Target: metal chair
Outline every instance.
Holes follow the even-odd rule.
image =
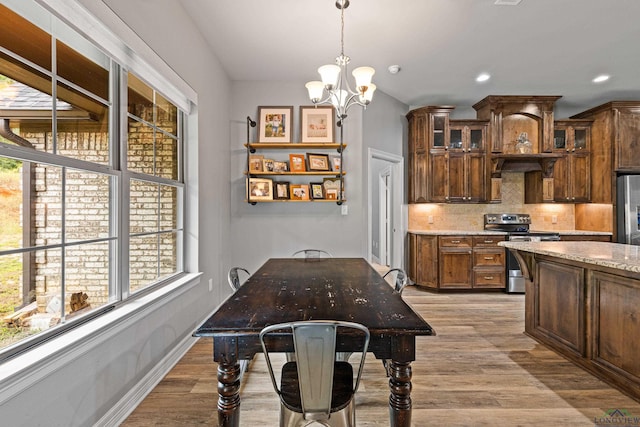
[[[228,282],[231,287],[234,291],[234,292],[238,290],[242,284],[241,280],[240,282],[239,272],[242,271],[248,275],[249,276],[250,275],[249,271],[241,267],[233,267],[229,270],[228,275]]]
[[[407,286],[408,282],[407,276],[403,269],[399,268],[392,268],[382,276],[385,278],[390,274],[395,273],[395,282],[394,289],[396,293],[401,294],[405,287]]]
[[[304,249],[295,252],[290,256],[294,257],[298,257],[304,255],[304,258],[308,259],[311,258],[332,258],[332,255],[328,252],[324,250],[318,249]]]
[[[260,339],[273,386],[280,398],[280,427],[305,426],[314,422],[327,426],[355,426],[355,394],[358,389],[368,347],[370,335],[368,329],[361,324],[349,322],[317,320],[285,323],[268,326],[261,331]],[[338,328],[352,329],[349,333],[356,337],[363,337],[362,355],[354,384],[354,374],[352,365],[348,362],[336,361],[336,336]],[[282,366],[280,384],[276,381],[268,349],[276,350],[273,346],[276,342],[282,343],[283,336],[292,336],[297,361],[287,362]]]
[[[247,276],[251,276],[250,275],[249,271],[241,267],[232,267],[228,273],[228,283],[235,293],[241,287],[244,282],[240,282],[240,272],[244,272]],[[240,374],[241,378],[248,369],[250,360],[239,360],[240,370]]]

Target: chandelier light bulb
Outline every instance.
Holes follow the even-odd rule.
[[[356,83],[356,88],[358,92],[362,94],[362,93],[366,92],[368,86],[371,85],[372,78],[376,71],[372,67],[366,66],[362,66],[364,67],[359,67],[353,70],[352,74],[355,79]]]
[[[335,88],[338,83],[340,76],[340,72],[341,70],[339,66],[334,64],[327,64],[329,65],[324,65],[318,68],[318,71],[321,77],[322,81],[324,85],[327,90],[331,90]]]
[[[368,87],[366,91],[360,96],[360,102],[365,105],[367,105],[372,101],[373,95],[373,94],[377,88],[375,84],[371,83]]]
[[[310,100],[315,104],[319,102],[322,98],[323,94],[324,86],[323,82],[319,81],[311,81],[307,83],[306,82],[305,87],[307,88]]]

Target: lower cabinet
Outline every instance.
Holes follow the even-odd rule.
[[[529,282],[525,296],[525,332],[531,336],[612,385],[621,389],[636,399],[640,399],[640,364],[638,340],[640,333],[640,318],[637,314],[640,303],[640,273],[618,270],[602,266],[577,262],[543,255],[520,252],[521,260],[532,268],[533,281]]]
[[[506,276],[505,269],[505,249],[496,244],[505,239],[505,235],[422,235],[409,233],[409,277],[417,285],[435,289],[504,289]]]

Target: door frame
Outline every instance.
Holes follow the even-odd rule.
[[[385,265],[391,264],[391,255],[387,249],[389,246],[393,247],[393,244],[389,245],[392,238],[392,233],[393,225],[391,221],[393,217],[391,210],[393,203],[393,190],[389,187],[393,186],[393,177],[391,165],[387,165],[378,175],[378,182],[379,194],[378,198],[379,220],[379,257],[380,264]],[[388,258],[389,263],[385,262]]]
[[[382,151],[374,148],[368,148],[367,163],[367,193],[368,197],[367,204],[367,260],[372,263],[372,234],[373,226],[372,222],[373,202],[373,189],[372,180],[379,177],[371,177],[372,169],[372,161],[376,159],[388,162],[391,169],[392,189],[391,187],[392,213],[392,246],[390,262],[392,268],[397,267],[404,268],[405,253],[404,236],[406,235],[407,211],[404,207],[404,158],[399,155]]]

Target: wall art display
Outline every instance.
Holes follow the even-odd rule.
[[[317,200],[324,199],[323,183],[310,183],[310,187],[311,187],[310,191],[312,199]]]
[[[273,200],[273,184],[271,179],[257,178],[249,178],[249,201],[260,201]]]
[[[334,106],[300,106],[300,113],[301,143],[332,143],[334,139]]]
[[[275,107],[259,106],[258,111],[259,120],[258,121],[258,143],[291,143],[292,139],[291,133],[292,129],[293,110],[292,106]]]
[[[331,169],[329,162],[329,156],[325,154],[307,153],[307,157],[308,161],[309,171],[330,171]]]
[[[251,154],[253,155],[249,155],[249,172],[262,172],[263,170],[263,161],[264,157],[265,156],[261,155]]]
[[[286,200],[290,198],[289,191],[289,182],[274,182],[274,199],[281,200]]]
[[[291,200],[310,200],[309,191],[309,184],[290,184],[290,196]]]
[[[290,165],[290,171],[293,172],[304,172],[306,171],[305,156],[304,154],[295,154],[291,153],[293,154],[289,154]]]

